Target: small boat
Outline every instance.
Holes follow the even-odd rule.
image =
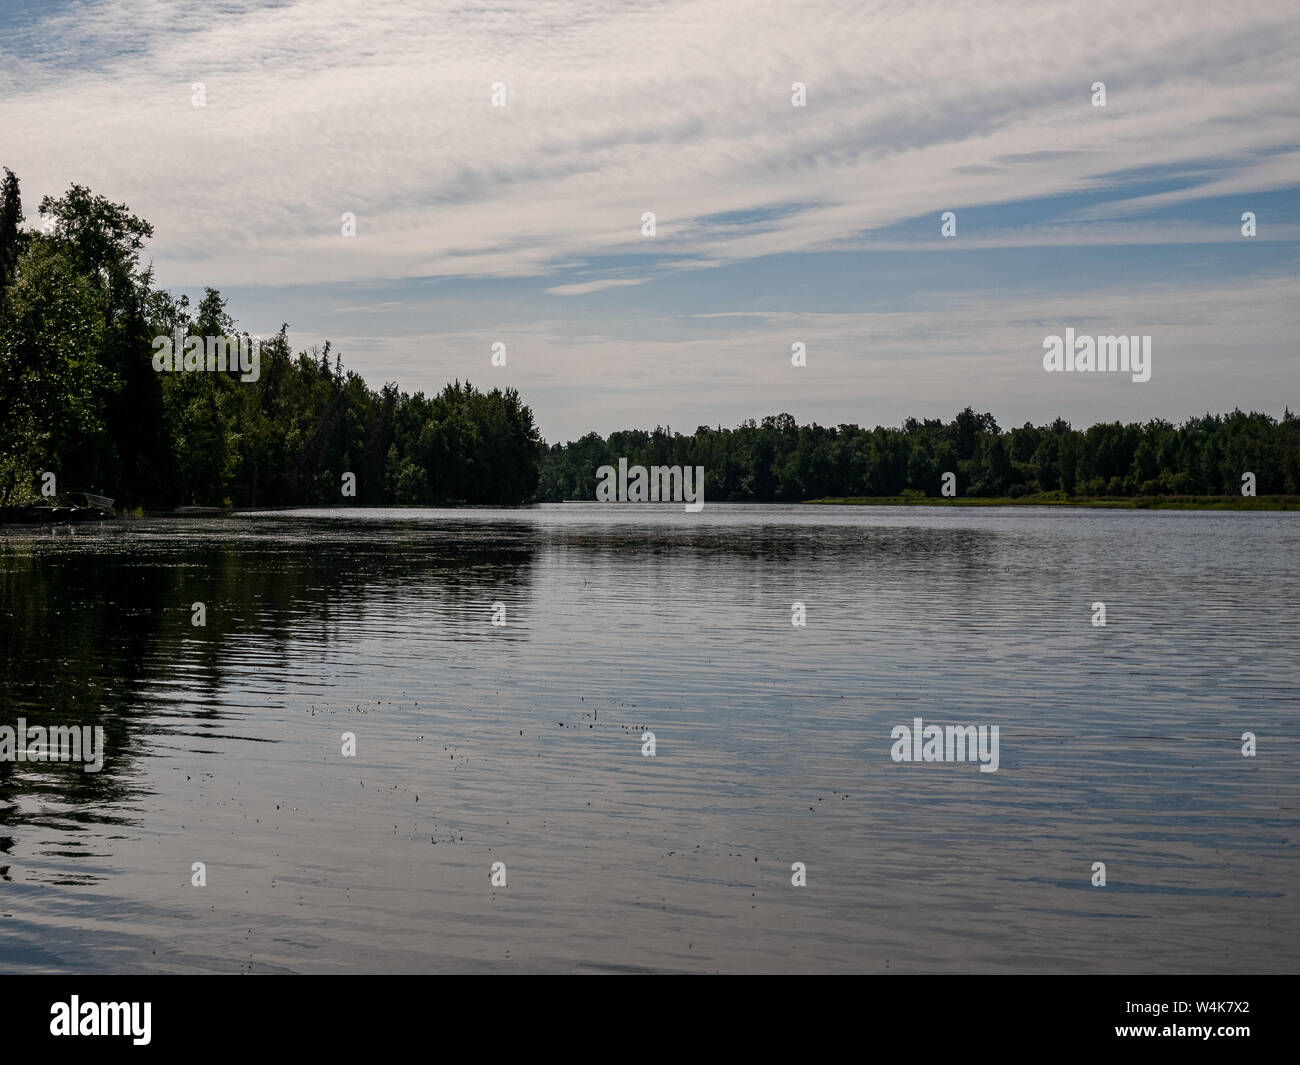
[[[84,491],[69,491],[60,494],[56,499],[48,499],[36,504],[6,509],[2,515],[5,520],[21,524],[28,523],[60,525],[116,518],[112,498]]]
[[[74,491],[65,494],[71,497],[79,498],[85,501],[85,505],[107,511],[111,511],[113,506],[114,500],[113,498],[84,491]]]
[[[177,515],[187,516],[223,514],[227,512],[226,508],[202,506],[182,506],[174,509],[173,513]]]

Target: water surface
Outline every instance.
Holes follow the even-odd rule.
[[[74,766],[0,763],[0,970],[26,972],[671,971],[1294,972],[1300,964],[1297,705],[1300,524],[1292,514],[713,505],[694,515],[673,506],[572,504],[512,510],[304,511],[136,521],[0,534],[0,723],[103,725],[108,761],[97,775]],[[927,723],[1000,726],[1000,766],[893,763],[890,730],[919,716]],[[1243,731],[1258,735],[1257,757],[1241,756]],[[807,887],[791,886],[793,862],[806,863]],[[342,733],[356,734],[357,757],[341,756]],[[506,863],[507,886],[490,884],[492,863]],[[790,625],[794,602],[806,605],[807,627]],[[643,731],[655,732],[656,757],[642,756]],[[1107,886],[1090,883],[1096,861],[1106,862]],[[207,886],[191,886],[196,861],[206,863]],[[1097,601],[1106,603],[1107,627],[1090,624]]]

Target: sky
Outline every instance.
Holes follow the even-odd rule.
[[[1293,0],[1206,5],[1151,0],[991,3],[505,0],[479,5],[442,0],[59,0],[0,3],[0,163],[18,174],[31,226],[41,197],[81,183],[151,222],[155,284],[197,299],[206,285],[220,290],[242,329],[269,335],[287,321],[295,350],[326,342],[371,384],[432,393],[453,379],[519,389],[548,441],[663,424],[681,432],[786,411],[802,422],[900,425],[908,416],[948,418],[968,404],[1003,424],[1181,419],[1208,411],[1300,409],[1300,14]],[[1046,373],[1043,340],[1070,327],[1080,334],[1151,335],[1152,375]],[[941,235],[942,213],[952,211],[956,234]],[[1256,235],[1243,236],[1243,212],[1255,214]],[[795,343],[806,346],[806,366],[791,365]],[[491,365],[495,343],[505,344],[506,366]]]

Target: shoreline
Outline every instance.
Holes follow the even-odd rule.
[[[974,497],[958,498],[928,497],[825,497],[795,501],[716,501],[738,506],[793,505],[909,507],[1054,507],[1095,509],[1278,512],[1300,510],[1300,495],[1275,495],[1256,497],[1194,497],[1180,496],[1043,498],[1039,497]],[[539,500],[521,504],[499,505],[448,503],[427,505],[393,504],[373,506],[326,504],[299,504],[265,507],[187,507],[174,510],[105,512],[91,508],[76,508],[70,512],[62,508],[9,508],[0,526],[54,526],[94,522],[184,517],[210,518],[236,515],[314,510],[495,510],[500,509],[523,510],[558,501]],[[593,502],[589,500],[563,500],[558,505]]]
[[[848,497],[828,497],[801,501],[805,504],[854,506],[925,506],[974,507],[991,506],[1014,507],[1020,506],[1075,507],[1098,509],[1230,510],[1235,511],[1281,511],[1300,510],[1300,495],[1275,495],[1255,497],[1211,496],[1081,497],[1072,498],[1010,497],[976,498]]]

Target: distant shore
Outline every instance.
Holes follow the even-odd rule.
[[[805,500],[806,504],[829,505],[932,506],[986,507],[991,506],[1036,506],[1129,509],[1280,511],[1300,509],[1300,495],[1279,495],[1252,497],[1228,496],[1150,496],[1128,497],[1084,497],[1062,498],[1054,494],[1049,496],[1024,496],[1016,498],[982,498],[976,497],[954,498],[910,496],[906,497],[833,497]]]
[[[1060,497],[1055,493],[1048,495],[1012,497],[961,497],[955,498],[916,496],[868,497],[827,497],[798,501],[803,505],[920,507],[1074,507],[1104,509],[1186,510],[1203,511],[1300,511],[1300,495],[1272,495],[1256,497],[1212,496]],[[234,515],[315,510],[344,510],[348,511],[450,509],[474,510],[528,509],[547,501],[532,501],[524,504],[501,506],[455,502],[426,505],[395,504],[383,506],[324,504],[303,504],[265,507],[186,507],[169,510],[121,510],[116,512],[90,508],[23,506],[6,508],[0,518],[0,525],[55,525],[121,519],[192,517],[209,518]],[[740,503],[744,506],[782,505],[782,501]],[[565,503],[588,503],[592,500],[566,500]]]

